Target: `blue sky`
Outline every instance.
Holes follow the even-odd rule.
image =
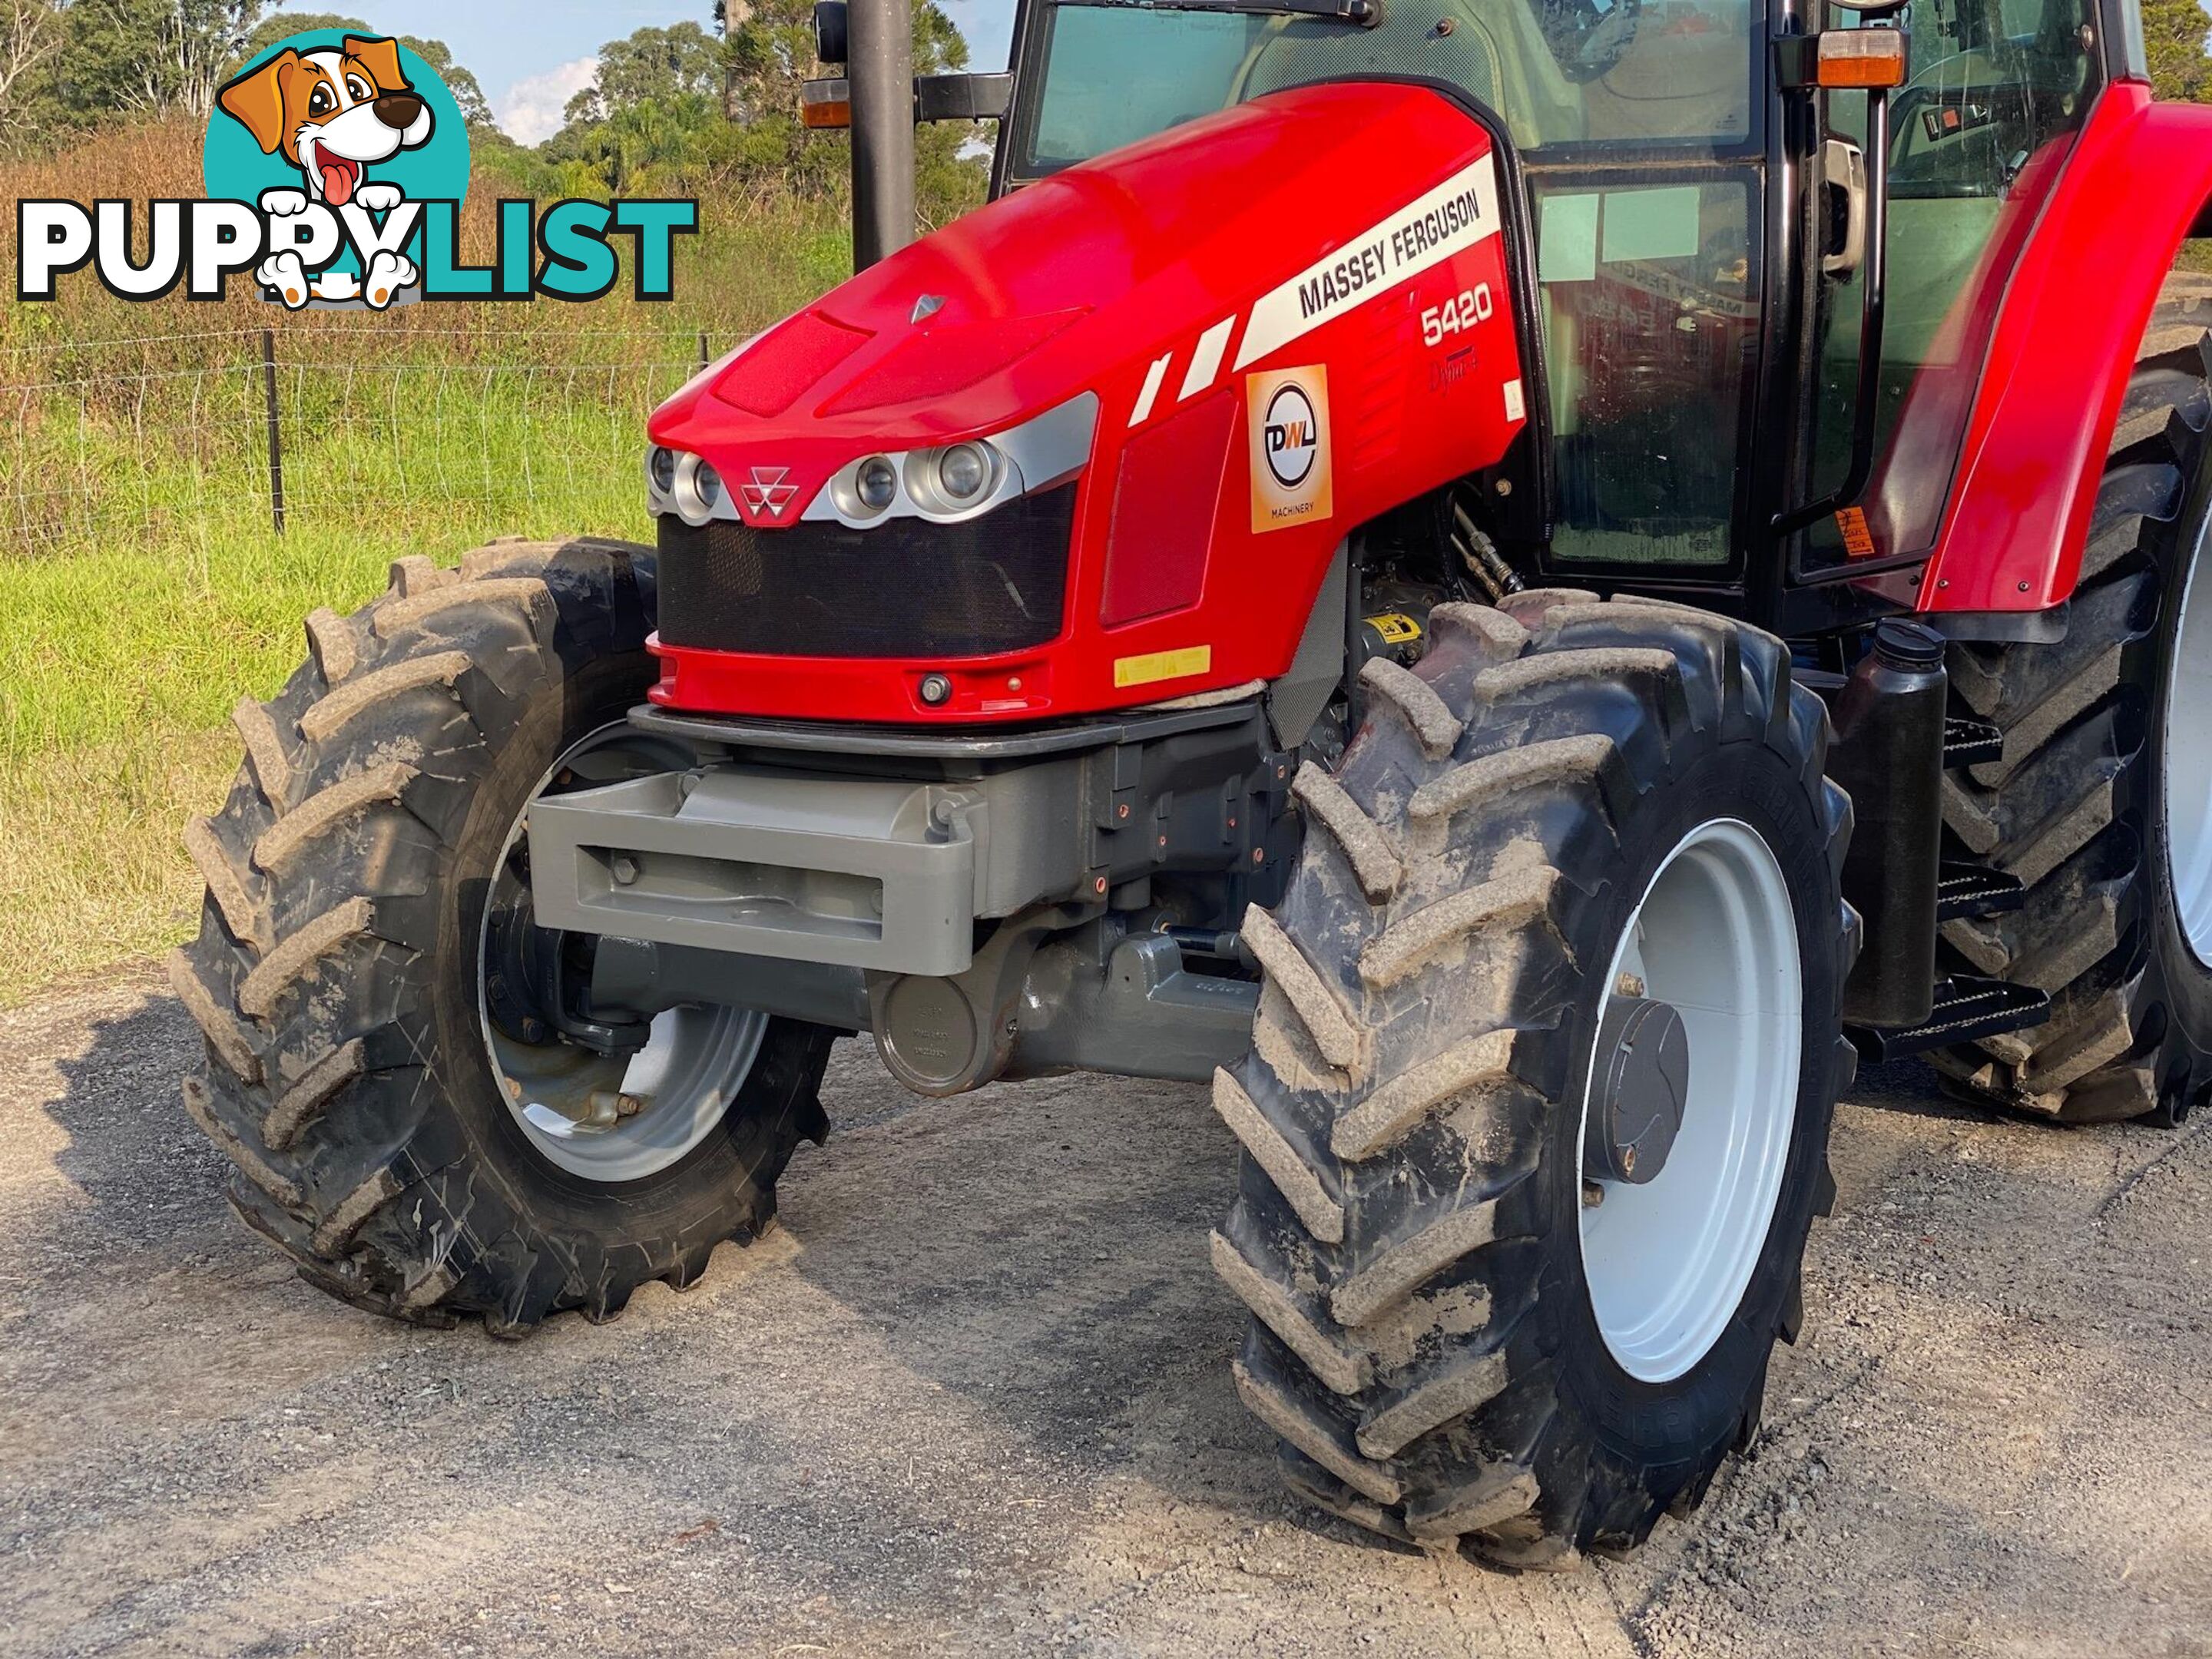
[[[712,17],[709,0],[301,0],[294,9],[341,11],[386,32],[443,40],[459,61],[475,72],[505,127],[525,142],[538,142],[556,128],[567,98],[590,81],[592,57],[603,43],[642,27],[690,20],[707,25]],[[979,70],[1004,67],[1011,33],[1013,0],[939,0],[968,37]]]

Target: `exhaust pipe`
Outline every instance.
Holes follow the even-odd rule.
[[[850,88],[854,264],[856,271],[868,268],[915,240],[915,96],[911,13],[908,0],[848,0],[846,60]]]

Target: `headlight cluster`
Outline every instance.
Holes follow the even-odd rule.
[[[665,507],[693,527],[702,526],[722,514],[726,489],[717,470],[697,455],[655,446],[647,453],[647,471],[653,508],[657,513]]]
[[[902,504],[917,516],[945,522],[964,518],[1006,496],[1022,493],[1023,481],[1017,465],[994,444],[981,440],[896,455],[875,453],[852,463],[833,477],[826,493],[836,516],[855,526],[874,521]]]
[[[1037,416],[988,436],[908,451],[867,452],[838,469],[802,512],[792,513],[795,491],[787,465],[755,465],[743,489],[746,513],[765,513],[764,521],[834,520],[857,530],[894,518],[916,518],[946,525],[976,518],[1009,500],[1063,483],[1080,471],[1089,454],[1099,407],[1096,393],[1084,392]],[[692,527],[740,519],[739,507],[715,469],[697,454],[656,445],[646,455],[651,511],[674,514]]]

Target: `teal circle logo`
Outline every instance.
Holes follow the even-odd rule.
[[[203,155],[209,198],[246,203],[270,216],[272,229],[270,257],[254,271],[267,295],[296,309],[309,305],[382,307],[420,296],[421,204],[464,201],[470,177],[470,147],[465,122],[448,88],[420,55],[392,39],[321,28],[294,35],[264,52],[219,90]],[[327,234],[359,211],[387,227],[411,226],[399,249],[374,254],[364,269],[348,237]]]

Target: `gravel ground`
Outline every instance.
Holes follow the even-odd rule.
[[[1207,1270],[1202,1237],[1230,1197],[1230,1142],[1198,1089],[1091,1079],[1007,1087],[939,1103],[904,1096],[859,1045],[840,1047],[827,1096],[840,1132],[792,1166],[781,1232],[750,1251],[726,1250],[691,1294],[650,1287],[611,1328],[564,1318],[520,1346],[379,1322],[310,1291],[232,1218],[218,1196],[222,1168],[175,1103],[193,1039],[167,996],[135,978],[0,1016],[0,1652],[13,1654],[1181,1654],[1910,1655],[2212,1655],[2212,1437],[2205,1428],[2212,1135],[2126,1128],[2064,1133],[1984,1120],[1942,1105],[1917,1066],[1869,1075],[1838,1121],[1838,1216],[1814,1234],[1805,1341],[1777,1360],[1761,1439],[1691,1523],[1668,1523],[1633,1562],[1520,1578],[1386,1547],[1279,1496],[1265,1439],[1237,1404],[1227,1372],[1242,1315]]]

